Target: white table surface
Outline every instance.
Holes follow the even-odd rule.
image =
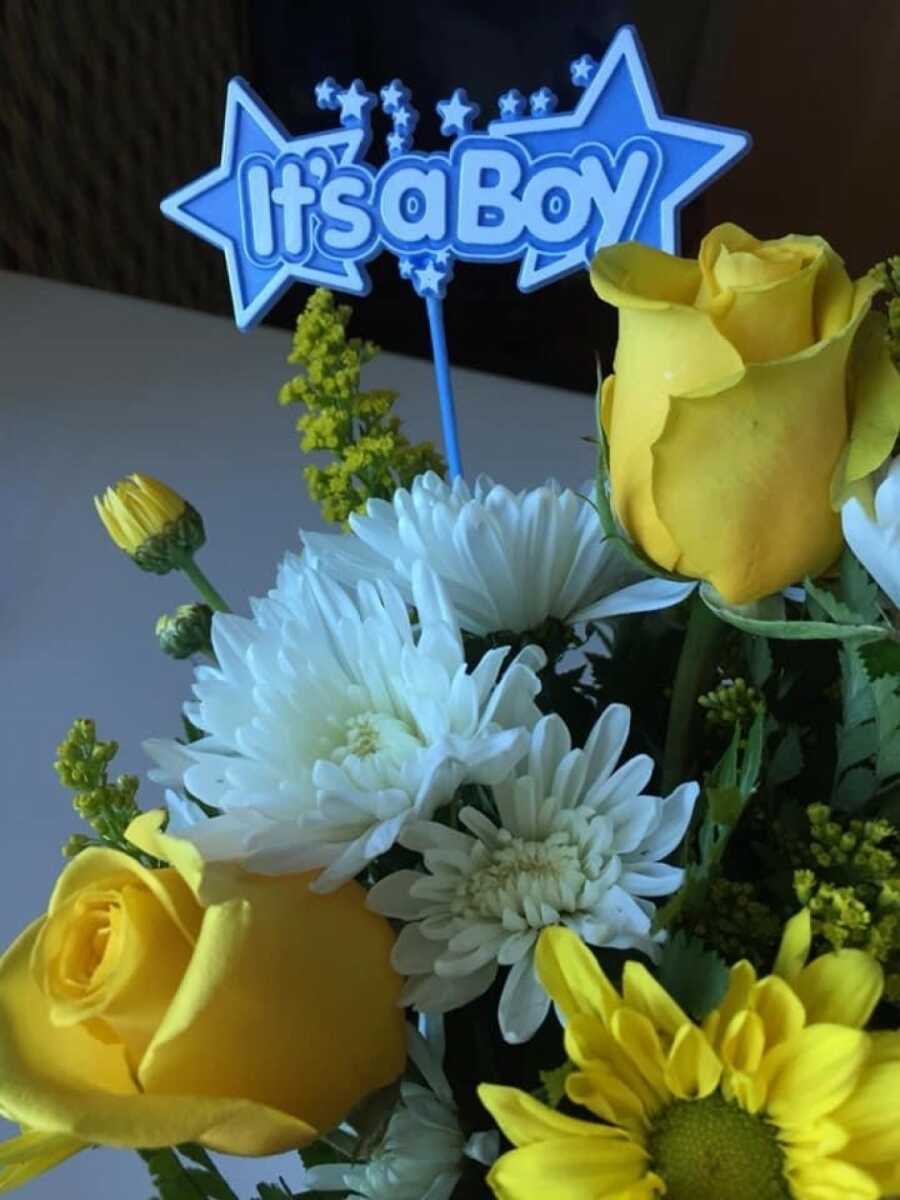
[[[267,591],[283,551],[296,547],[299,527],[322,528],[317,509],[306,495],[293,425],[300,410],[276,405],[278,386],[295,371],[285,362],[291,335],[278,329],[241,334],[226,319],[0,271],[0,671],[0,760],[4,838],[0,852],[0,945],[5,946],[27,922],[40,914],[61,863],[60,846],[80,825],[52,769],[54,750],[74,717],[93,716],[102,738],[115,738],[122,748],[112,770],[145,774],[142,738],[179,733],[179,707],[189,692],[191,667],[165,658],[155,646],[155,617],[194,596],[179,575],[156,577],[139,571],[108,539],[95,516],[91,496],[133,470],[161,478],[188,497],[204,516],[209,541],[197,559],[236,611],[247,612],[247,596]],[[485,470],[513,487],[531,486],[550,475],[578,484],[591,474],[592,398],[463,370],[454,373],[466,477]],[[133,1153],[98,1150],[80,1155],[22,1190],[28,1200],[144,1200],[152,1192],[143,1166]],[[386,354],[366,369],[365,386],[392,386],[401,392],[398,410],[412,439],[440,438],[438,413],[430,363]],[[295,1155],[271,1162],[228,1159],[227,1171],[244,1200],[258,1180],[283,1176],[296,1186],[302,1177]],[[145,781],[138,797],[147,808],[161,800],[160,789]],[[504,337],[501,311],[487,336]]]

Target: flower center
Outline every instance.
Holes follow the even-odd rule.
[[[342,765],[347,758],[366,759],[376,755],[384,755],[400,763],[423,744],[406,722],[397,718],[380,713],[368,712],[349,717],[338,734],[339,741],[331,753],[332,760]]]
[[[667,1200],[766,1200],[790,1200],[791,1194],[784,1173],[784,1158],[774,1125],[715,1094],[696,1101],[676,1101],[666,1109],[655,1123],[648,1141],[652,1169],[665,1181]]]
[[[484,856],[482,862],[473,864],[474,869],[460,881],[453,904],[454,914],[464,918],[492,918],[502,920],[504,912],[511,910],[521,915],[533,926],[549,923],[541,918],[541,905],[549,905],[558,913],[576,911],[587,876],[584,868],[580,846],[568,831],[557,831],[540,841],[530,841],[513,835],[506,829],[498,831],[498,844],[492,851],[480,843],[475,853]]]

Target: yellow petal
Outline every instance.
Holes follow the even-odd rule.
[[[786,923],[773,969],[773,974],[780,976],[791,984],[805,965],[809,955],[812,940],[811,917],[808,909],[804,908]]]
[[[850,949],[822,955],[802,969],[791,985],[807,1011],[807,1021],[840,1024],[861,1028],[866,1025],[881,997],[883,989],[883,971],[879,963],[862,951]]]
[[[851,485],[877,470],[891,454],[900,429],[900,375],[891,360],[886,339],[886,321],[881,313],[869,313],[861,325],[853,346],[848,369],[848,386],[850,409],[852,416],[849,449],[843,472],[843,487],[838,490],[836,501],[839,505],[846,499]]]
[[[590,1200],[594,1200],[640,1184],[646,1173],[647,1154],[640,1146],[623,1138],[596,1137],[555,1139],[533,1144],[503,1155],[493,1166],[488,1176],[488,1183],[498,1200]]]
[[[180,1095],[145,1096],[138,1092],[122,1044],[100,1042],[79,1026],[60,1027],[50,1024],[47,1005],[29,967],[41,920],[27,929],[0,960],[0,1108],[10,1118],[33,1129],[67,1136],[72,1141],[128,1147],[158,1147],[186,1141],[205,1141],[219,1130],[233,1130],[235,1146],[247,1145],[246,1153],[268,1153],[297,1146],[314,1139],[318,1132],[291,1117],[239,1098]],[[255,1135],[263,1149],[254,1149],[246,1139]]]
[[[145,853],[171,864],[200,903],[205,906],[229,899],[239,891],[245,873],[236,864],[225,862],[207,862],[193,843],[161,831],[168,814],[162,809],[155,809],[141,814],[132,821],[126,831],[126,837],[132,844]]]
[[[807,1021],[820,1019],[809,1016],[792,988],[780,976],[770,976],[756,984],[750,996],[750,1006],[761,1019],[764,1031],[766,1049],[770,1048],[797,1035]]]
[[[766,1049],[766,1036],[763,1021],[757,1013],[747,1010],[736,1013],[725,1029],[721,1040],[720,1055],[729,1072],[748,1077],[753,1075],[758,1069]]]
[[[690,1024],[689,1018],[645,967],[633,960],[629,960],[625,965],[623,973],[623,999],[625,1004],[648,1017],[658,1030],[669,1037],[673,1037],[683,1025]]]
[[[704,240],[699,257],[705,281],[697,304],[709,307],[717,327],[738,351],[745,362],[764,362],[794,354],[816,342],[814,295],[818,276],[825,264],[826,243],[819,239],[799,239],[794,236],[763,244],[736,226],[725,225],[713,230]]]
[[[842,538],[839,519],[831,507],[831,483],[847,439],[845,381],[846,365],[856,327],[852,321],[839,336],[788,358],[748,366],[737,375],[706,388],[672,396],[665,427],[653,447],[653,498],[658,515],[680,550],[673,568],[682,574],[709,580],[730,603],[749,603],[830,566],[839,554]]]
[[[675,1097],[682,1100],[692,1100],[708,1096],[717,1088],[722,1072],[722,1064],[710,1046],[705,1036],[695,1025],[684,1025],[677,1032],[670,1051],[665,1073],[666,1085]]]
[[[402,982],[389,964],[393,935],[386,920],[365,908],[365,891],[353,882],[326,896],[310,892],[311,875],[269,877],[244,875],[238,897],[208,909],[192,960],[180,987],[140,1066],[139,1079],[147,1094],[162,1095],[177,1092],[216,1096],[249,1096],[271,1108],[290,1113],[319,1130],[333,1127],[361,1096],[393,1081],[405,1063],[404,1019],[397,1005]],[[222,1046],[243,1048],[222,1054]]]
[[[591,263],[590,276],[593,287],[600,298],[617,308],[634,308],[658,310],[674,305],[693,306],[701,280],[701,273],[697,262],[668,254],[638,242],[625,242],[602,248]]]
[[[555,1138],[568,1137],[595,1137],[613,1136],[616,1131],[593,1122],[581,1120],[567,1116],[541,1103],[528,1094],[515,1088],[481,1083],[478,1088],[478,1095],[482,1103],[492,1115],[498,1127],[507,1139],[515,1146],[523,1146]]]
[[[558,1007],[567,1021],[577,1013],[598,1017],[605,1023],[623,1002],[606,977],[593,955],[576,934],[562,925],[543,929],[538,941],[535,957],[535,964],[542,986]]]
[[[650,1108],[616,1069],[606,1062],[596,1062],[584,1069],[570,1074],[566,1081],[566,1095],[575,1103],[587,1108],[601,1119],[613,1125],[635,1130],[642,1128],[658,1106],[654,1102]]]
[[[847,1159],[870,1168],[900,1166],[900,1033],[872,1034],[872,1052],[859,1085],[846,1102],[835,1111],[833,1118],[847,1131],[850,1140],[844,1154]]]
[[[869,1174],[837,1159],[819,1159],[790,1173],[792,1194],[802,1200],[877,1200],[883,1193]]]
[[[650,1018],[630,1008],[622,1008],[614,1014],[611,1024],[611,1032],[621,1049],[636,1069],[645,1087],[651,1089],[659,1100],[669,1099],[669,1090],[664,1079],[666,1059],[656,1028]]]
[[[809,1124],[829,1115],[849,1098],[858,1084],[870,1048],[868,1036],[859,1031],[836,1025],[819,1024],[806,1027],[792,1042],[782,1044],[767,1054],[759,1073],[768,1085],[766,1107],[768,1114],[779,1124],[785,1126]]]
[[[730,969],[728,989],[720,1004],[719,1008],[712,1011],[704,1020],[702,1027],[713,1046],[718,1047],[733,1017],[747,1006],[751,990],[756,981],[756,971],[747,960],[741,960]]]
[[[87,1144],[64,1134],[46,1133],[27,1129],[20,1135],[0,1144],[0,1192],[10,1191],[21,1186],[36,1177],[52,1169],[73,1155],[87,1148]]]
[[[855,299],[859,294],[859,287],[852,282],[846,270],[843,260],[828,246],[824,256],[824,265],[817,278],[814,300],[815,310],[815,340],[819,341],[829,338],[839,332],[852,317]]]
[[[687,391],[715,380],[733,376],[742,366],[740,355],[717,330],[709,314],[692,307],[700,280],[698,263],[674,257],[633,242],[600,250],[592,265],[591,280],[601,298],[619,307],[619,334],[615,362],[615,403],[611,403],[613,383],[604,384],[602,417],[609,448],[612,503],[621,522],[652,560],[670,570],[678,557],[678,547],[655,511],[651,488],[652,461],[651,447],[664,429],[671,394]]]

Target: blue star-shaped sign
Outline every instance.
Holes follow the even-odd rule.
[[[449,99],[437,102],[436,109],[442,120],[440,131],[443,136],[450,136],[464,134],[470,130],[473,122],[480,110],[479,104],[470,101],[465,88],[456,88]]]
[[[321,180],[337,167],[360,162],[369,142],[365,125],[322,132],[293,139],[243,80],[233,79],[228,85],[221,161],[218,167],[167,197],[160,206],[165,216],[224,251],[236,322],[242,330],[254,325],[295,280],[361,294],[368,289],[368,278],[355,260],[324,253],[316,245],[312,196]],[[258,216],[251,221],[253,190],[267,187],[274,202],[283,204],[285,213],[308,214],[305,230],[299,215],[286,232],[294,242],[279,248],[273,221],[268,225]],[[306,251],[297,249],[300,240]]]
[[[676,254],[678,247],[678,218],[679,209],[749,149],[751,140],[747,133],[723,127],[662,115],[653,82],[633,27],[621,27],[598,66],[586,55],[571,64],[573,79],[589,81],[574,111],[491,122],[489,135],[512,139],[525,148],[532,159],[574,152],[591,143],[603,148],[613,178],[628,167],[627,157],[645,153],[648,160],[641,192],[626,228],[614,229],[605,223],[592,238],[562,254],[545,253],[531,246],[525,250],[519,280],[521,290],[531,290],[588,264],[599,247],[613,241],[638,240]]]

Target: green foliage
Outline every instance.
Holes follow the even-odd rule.
[[[183,1145],[178,1147],[138,1152],[146,1164],[157,1192],[158,1200],[239,1200],[205,1150],[198,1146]],[[283,1200],[284,1192],[278,1199]]]
[[[553,1108],[558,1108],[566,1097],[566,1081],[575,1069],[574,1063],[567,1061],[555,1069],[539,1071],[539,1075],[542,1089],[541,1098]]]
[[[335,458],[325,466],[307,466],[304,472],[310,495],[321,506],[324,519],[345,524],[351,513],[361,510],[369,498],[389,499],[397,487],[408,487],[415,476],[431,469],[444,474],[445,464],[431,443],[411,444],[401,432],[401,422],[392,412],[397,393],[387,389],[360,390],[361,368],[380,352],[373,342],[345,336],[351,313],[350,306],[336,304],[332,293],[322,287],[313,293],[298,319],[289,362],[300,364],[304,371],[283,386],[278,397],[280,405],[300,403],[308,410],[297,421],[303,452],[327,451]]]
[[[900,642],[892,640],[883,640],[867,643],[859,647],[859,654],[868,677],[872,682],[890,675],[900,676]]]
[[[277,1184],[263,1183],[258,1184],[258,1196],[257,1200],[293,1200],[293,1194],[290,1189],[284,1181],[280,1180]],[[321,1193],[307,1192],[302,1193],[305,1196],[314,1196]],[[331,1193],[332,1197],[336,1194]]]
[[[682,1008],[695,1020],[700,1021],[719,1004],[728,987],[728,971],[725,963],[715,952],[708,950],[698,938],[679,930],[666,942],[658,969],[659,981]]]
[[[723,621],[746,633],[777,640],[811,641],[816,640],[835,640],[847,642],[853,640],[870,640],[883,635],[883,626],[858,622],[854,619],[841,622],[821,620],[788,620],[779,615],[751,615],[743,608],[730,606],[709,588],[704,585],[700,590],[704,602]],[[833,608],[836,613],[841,602],[831,598],[834,602]],[[764,602],[758,607],[765,608]]]
[[[900,256],[893,256],[873,269],[881,284],[882,288],[888,295],[887,309],[888,329],[887,339],[890,356],[895,367],[900,371]]]
[[[125,837],[127,827],[140,811],[135,801],[139,782],[136,776],[124,774],[111,782],[108,777],[108,769],[119,748],[115,741],[97,741],[94,720],[84,718],[75,720],[58,748],[54,767],[63,786],[74,791],[72,803],[75,810],[96,834],[96,838],[78,834],[72,836],[64,847],[64,855],[71,858],[88,846],[98,844],[125,851],[146,865],[157,865],[155,860],[137,850]]]
[[[842,812],[859,813],[868,806],[900,776],[900,680],[891,674],[871,680],[858,647],[846,645],[840,653],[841,675],[841,721],[837,728],[837,759],[831,803]]]

